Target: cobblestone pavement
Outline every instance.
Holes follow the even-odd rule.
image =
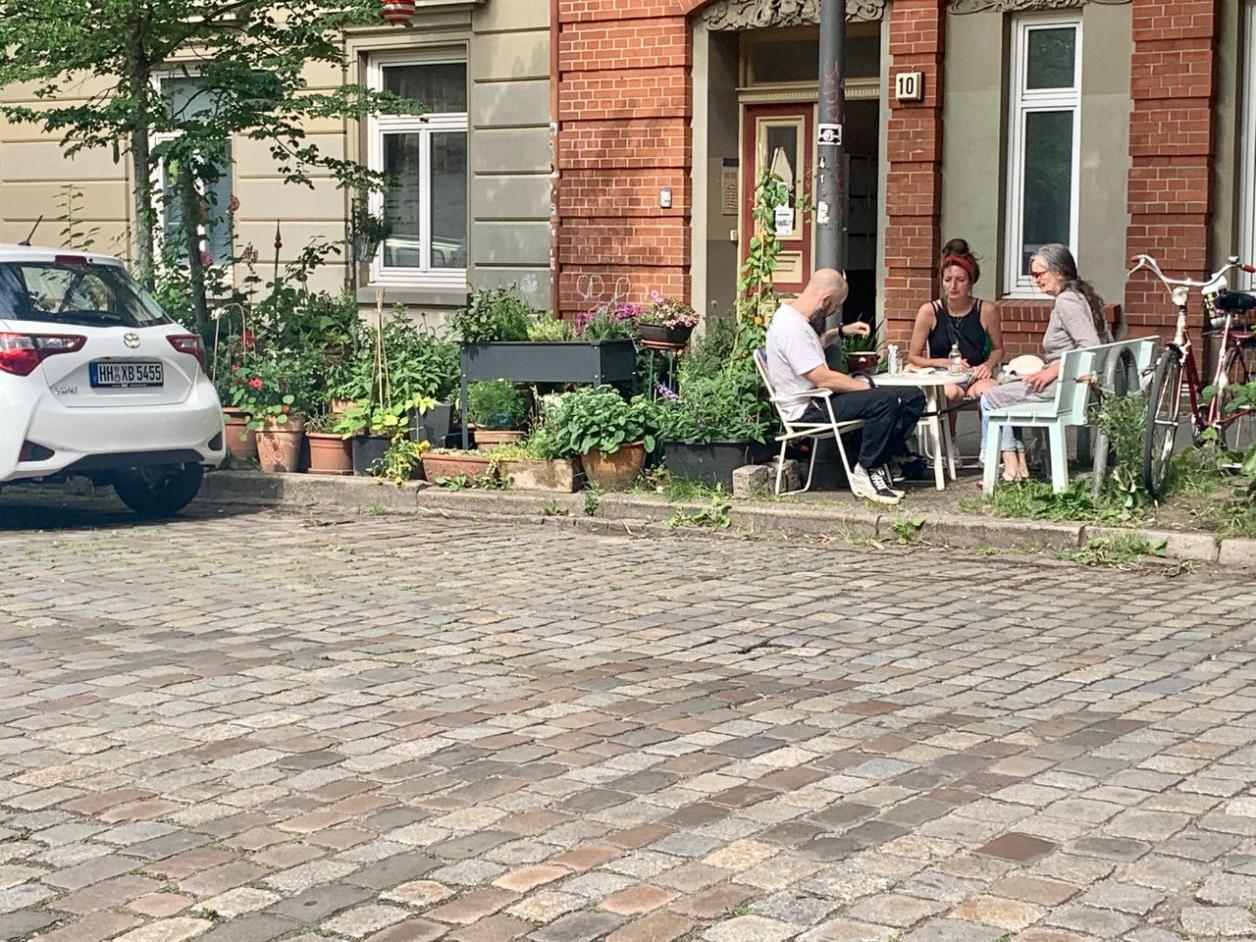
[[[1125,573],[1038,562],[728,540],[602,536],[547,524],[204,515],[158,527],[79,515],[57,531],[36,531],[57,516],[33,511],[0,529],[0,939],[246,942],[331,939],[574,942],[778,942],[785,939],[926,942],[1256,939],[1256,588],[1235,572]]]

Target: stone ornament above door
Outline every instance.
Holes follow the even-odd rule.
[[[701,19],[707,29],[715,31],[757,29],[761,28],[819,24],[819,0],[717,0],[702,10]],[[846,0],[847,20],[872,21],[882,19],[887,0]]]
[[[1077,8],[1089,3],[1114,5],[1128,3],[1132,0],[951,0],[948,12],[958,15],[987,11],[1008,12],[1020,12],[1047,11]]]

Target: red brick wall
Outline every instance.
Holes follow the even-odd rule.
[[[1134,49],[1131,73],[1130,149],[1133,163],[1128,184],[1129,227],[1127,234],[1127,254],[1152,254],[1166,272],[1197,277],[1208,272],[1211,256],[1209,223],[1212,207],[1209,167],[1214,153],[1213,110],[1216,88],[1215,51],[1219,10],[1219,0],[1134,0],[1132,14]],[[1139,274],[1126,286],[1125,313],[1132,335],[1172,332],[1173,311],[1166,292],[1156,279]]]
[[[642,301],[652,291],[688,298],[690,265],[691,61],[687,4],[681,0],[560,0],[558,18],[559,199],[560,219],[558,246],[559,310],[569,317],[586,306],[576,287],[582,273],[599,275],[607,296],[619,285],[621,296]],[[668,187],[672,190],[672,208],[659,208],[660,189]]]
[[[885,240],[886,279],[882,290],[888,342],[907,343],[917,309],[925,300],[935,296],[935,268],[940,242],[940,211],[942,136],[941,104],[942,98],[945,9],[938,0],[895,0],[888,25],[892,63],[887,87],[892,89],[896,73],[918,71],[924,74],[924,101],[900,104],[888,94],[889,114],[887,136],[888,173],[885,200],[888,222]]]

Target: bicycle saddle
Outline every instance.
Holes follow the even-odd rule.
[[[1234,312],[1243,312],[1256,309],[1256,295],[1245,292],[1236,292],[1226,291],[1219,294],[1213,302],[1215,307],[1219,310]]]

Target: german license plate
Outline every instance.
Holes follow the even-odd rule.
[[[115,388],[159,387],[164,384],[163,363],[155,361],[132,361],[128,362],[90,362],[90,385],[94,388],[106,387]]]

